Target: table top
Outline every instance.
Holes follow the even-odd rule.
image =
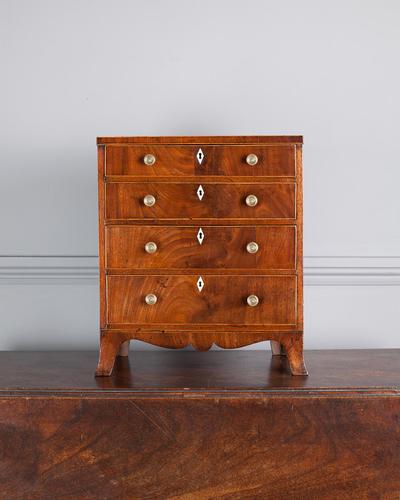
[[[268,350],[219,350],[204,352],[165,350],[152,351],[131,350],[129,358],[118,357],[112,377],[94,377],[98,354],[94,351],[64,352],[28,352],[0,351],[0,397],[15,396],[41,396],[52,395],[117,397],[133,394],[144,397],[169,395],[186,396],[252,396],[256,395],[275,396],[293,395],[298,396],[347,395],[400,395],[400,349],[362,350],[333,350],[305,351],[305,359],[309,373],[308,377],[291,377],[285,356],[272,356]]]

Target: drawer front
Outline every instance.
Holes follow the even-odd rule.
[[[251,219],[264,218],[269,219],[284,218],[295,219],[295,184],[289,183],[250,184],[236,183],[222,184],[168,183],[106,183],[106,219],[181,219],[226,218]],[[249,196],[253,196],[257,203],[255,206],[248,206]],[[148,199],[155,203],[150,206],[145,204]]]
[[[106,175],[126,175],[150,177],[183,175],[190,176],[214,175],[243,176],[295,176],[295,146],[263,146],[257,145],[225,146],[106,146]]]
[[[107,146],[106,151],[106,175],[127,175],[151,177],[183,175],[194,175],[196,166],[195,164],[197,148],[190,146],[151,146]],[[204,157],[201,164],[203,169],[208,169],[211,160],[210,153],[213,148],[201,148],[204,153]],[[152,155],[154,158],[154,164],[146,164],[145,159],[147,155]]]
[[[161,226],[128,226],[107,226],[106,231],[106,266],[110,269],[182,269],[208,268],[294,270],[296,266],[296,228],[292,226],[260,226],[256,227],[214,226],[169,227]]]
[[[296,321],[296,276],[242,276],[206,275],[202,277],[202,288],[199,284],[200,275],[138,276],[118,276],[107,276],[108,312],[108,325],[129,324],[168,325],[191,324],[205,325],[209,324],[244,325],[294,325]],[[249,296],[258,297],[258,305],[250,306],[247,301]],[[156,297],[156,302],[150,306],[145,300],[152,294]]]
[[[213,160],[215,175],[248,176],[295,176],[295,148],[292,146],[220,146],[214,148],[214,155]],[[251,159],[254,163],[256,159],[256,164],[251,164]]]

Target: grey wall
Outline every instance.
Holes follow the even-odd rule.
[[[400,73],[398,61],[400,50],[400,3],[396,1],[291,1],[181,0],[139,1],[3,0],[0,4],[0,167],[1,171],[0,194],[0,349],[96,347],[97,343],[97,212],[95,136],[100,135],[303,134],[305,139],[304,157],[305,243],[306,286],[305,295],[306,347],[399,347],[398,307],[400,296],[400,215],[398,142],[400,110]]]

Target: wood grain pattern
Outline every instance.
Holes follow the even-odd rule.
[[[106,231],[106,268],[111,269],[179,269],[183,270],[207,268],[222,269],[292,270],[296,270],[296,226],[237,226],[233,227],[219,226],[188,226],[180,227],[168,226],[164,227],[150,226],[107,226]],[[158,250],[152,254],[146,253],[145,248],[146,242],[155,242]],[[249,253],[246,248],[249,242],[256,242],[259,247],[258,252],[254,254]],[[200,228],[204,237],[200,245],[197,236]]]
[[[188,146],[167,146],[151,145],[145,146],[140,145],[136,146],[107,146],[106,175],[130,175],[142,177],[155,177],[164,176],[173,177],[179,175],[194,175],[196,170],[196,153],[200,147]],[[213,147],[202,146],[202,150],[205,156],[201,166],[203,172],[212,170],[212,157]],[[149,166],[144,164],[143,160],[146,154],[153,154],[156,160],[154,165]]]
[[[400,491],[398,447],[399,427],[394,425],[398,417],[399,399],[383,397],[351,398],[267,398],[259,397],[247,399],[215,398],[157,399],[136,400],[133,396],[117,399],[54,399],[48,397],[25,400],[21,398],[0,402],[0,414],[4,425],[1,430],[0,439],[4,445],[1,475],[3,498],[69,498],[74,499],[117,498],[163,499],[167,498],[198,499],[222,498],[239,499],[272,499],[303,498],[318,500],[338,498],[348,500],[367,498],[397,499]]]
[[[216,146],[202,145],[201,149],[204,155],[201,165],[197,160],[196,155],[200,146],[161,146],[157,145],[119,146],[111,145],[106,148],[106,175],[129,175],[150,178],[164,176],[227,176],[295,176],[295,146],[261,146],[257,145],[241,146]],[[249,166],[246,162],[246,156],[251,153],[256,154],[259,162],[254,166]],[[144,156],[151,153],[156,159],[154,165],[149,166],[144,164]]]
[[[200,293],[197,287],[198,275],[171,275],[165,276],[107,276],[108,325],[123,323],[130,324],[140,323],[157,324],[214,324],[261,325],[295,325],[296,276],[216,276],[208,275],[204,280],[204,287]],[[257,295],[260,302],[256,307],[249,307],[246,302],[247,297],[253,294]],[[144,301],[146,294],[155,294],[158,300],[156,304],[149,306]]]
[[[94,352],[58,352],[0,352],[0,467],[1,497],[7,499],[106,499],[135,498],[157,500],[168,498],[195,499],[224,498],[285,500],[289,498],[313,500],[379,498],[396,500],[400,493],[400,352],[396,350],[309,351],[310,377],[290,377],[285,356],[268,357],[264,351],[196,352],[132,352],[129,358],[118,358],[112,377],[95,379],[90,369],[98,354]]]
[[[295,218],[295,184],[289,184],[217,184],[201,183],[205,193],[201,201],[196,194],[200,184],[186,183],[167,183],[106,183],[106,218],[110,220],[125,219],[193,219],[216,218],[220,219],[229,218],[250,218],[254,219],[263,218]],[[150,193],[156,198],[155,206],[149,207],[144,205],[143,198]],[[247,206],[245,202],[246,197],[251,194],[257,196],[258,204],[254,207]]]
[[[216,146],[214,149],[213,161],[214,167],[214,174],[232,176],[236,175],[247,176],[295,176],[295,146],[251,146]],[[256,154],[258,158],[258,163],[253,166],[249,166],[246,162],[246,158],[248,154]]]

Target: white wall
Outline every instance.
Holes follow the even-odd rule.
[[[91,348],[97,346],[97,212],[95,136],[99,135],[304,134],[305,272],[306,347],[399,347],[397,312],[400,296],[400,215],[398,142],[400,110],[400,66],[400,3],[396,0],[282,1],[252,0],[150,1],[7,0],[0,3],[0,228],[0,349],[29,348]]]

